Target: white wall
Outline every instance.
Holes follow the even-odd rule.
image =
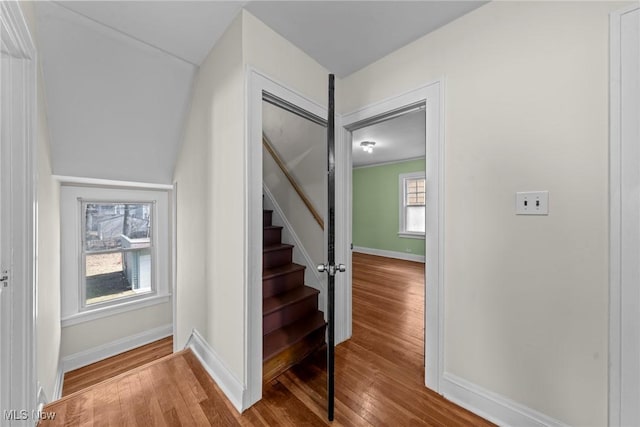
[[[246,384],[245,361],[248,357],[245,341],[245,304],[244,283],[245,243],[246,186],[245,179],[247,155],[245,149],[245,71],[247,66],[252,66],[285,83],[320,102],[326,102],[326,70],[244,10],[233,22],[200,67],[193,90],[193,97],[178,163],[173,177],[178,185],[177,320],[177,340],[181,347],[194,327],[198,329],[232,375]],[[199,220],[206,224],[202,229],[198,224]]]
[[[570,425],[606,425],[607,417],[608,195],[607,191],[608,125],[608,12],[620,7],[619,3],[583,2],[492,2],[343,79],[343,111],[350,111],[443,77],[445,81],[445,329],[444,355],[445,371]],[[514,192],[524,190],[550,190],[550,215],[541,217],[514,216]]]
[[[61,358],[72,356],[78,353],[93,349],[136,335],[172,324],[171,303],[167,302],[85,322],[64,327],[62,333],[60,354]]]
[[[321,105],[327,105],[328,70],[323,67],[305,53],[271,29],[247,11],[243,9],[243,44],[244,60],[246,64],[259,70],[271,78]],[[335,81],[338,92],[339,81]]]
[[[178,345],[183,346],[193,328],[198,330],[234,375],[241,381],[244,377],[243,348],[244,322],[244,200],[244,79],[242,59],[242,20],[239,14],[200,66],[193,90],[193,97],[180,156],[174,177],[178,185],[178,260],[177,307]]]
[[[211,131],[210,104],[213,96],[210,75],[215,62],[206,59],[201,66],[194,80],[191,102],[185,125],[184,133],[172,181],[177,184],[176,197],[177,214],[176,212],[177,262],[176,272],[177,282],[175,293],[176,303],[174,341],[174,348],[180,349],[184,347],[193,329],[197,329],[201,334],[206,335],[206,320],[207,316],[206,301],[206,231],[209,227],[207,216],[208,183],[207,179],[209,147],[207,143]]]
[[[245,217],[245,186],[244,113],[244,70],[242,60],[242,15],[238,15],[222,38],[214,48],[206,61],[214,63],[209,76],[213,89],[213,98],[209,103],[210,131],[208,138],[209,151],[207,159],[209,164],[207,176],[209,188],[207,219],[210,225],[207,230],[207,304],[208,318],[205,338],[240,381],[244,381],[244,334],[245,326],[244,309]]]
[[[37,204],[38,226],[37,273],[38,278],[37,297],[37,378],[48,399],[52,398],[58,366],[61,333],[60,328],[60,211],[60,191],[58,182],[52,178],[49,139],[49,131],[41,67],[38,65],[37,88],[37,127],[36,131],[37,149]],[[33,39],[37,42],[37,26],[32,2],[21,2],[20,6],[23,12]]]
[[[52,398],[53,387],[58,366],[60,339],[61,339],[60,318],[60,187],[58,182],[52,178],[43,91],[38,89],[38,186],[37,190],[38,210],[38,234],[37,267],[38,282],[37,295],[37,341],[38,379],[43,386],[47,397]]]

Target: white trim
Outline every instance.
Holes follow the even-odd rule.
[[[64,374],[63,365],[60,360],[56,374],[55,381],[51,398],[51,401],[55,401],[61,399],[62,395],[64,380]]]
[[[343,202],[346,209],[339,206],[336,210],[337,236],[346,236],[346,242],[336,245],[337,255],[347,252],[347,268],[349,272],[352,266],[349,244],[352,240],[352,184],[350,174],[352,167],[350,133],[346,128],[355,123],[410,105],[424,102],[426,118],[426,146],[425,150],[426,166],[426,184],[430,202],[426,205],[427,231],[425,240],[426,252],[425,260],[428,266],[425,270],[425,385],[436,392],[441,388],[439,384],[444,371],[444,186],[444,78],[404,93],[370,105],[342,116],[338,134],[342,143],[341,150],[336,153],[337,168],[344,170],[344,175],[336,180],[337,192],[339,187],[343,192]],[[338,277],[346,282],[336,286],[338,294],[337,300],[349,301],[346,317],[349,328],[352,320],[351,301],[352,278],[350,273]]]
[[[244,408],[243,403],[245,400],[245,395],[247,391],[240,380],[238,380],[232,372],[217,354],[214,349],[210,347],[197,330],[194,329],[184,348],[189,348],[199,360],[207,372],[221,389],[226,396],[231,402],[238,412],[242,412]]]
[[[169,184],[148,183],[129,181],[122,181],[106,179],[100,179],[80,177],[69,176],[53,175],[53,179],[57,180],[61,185],[90,186],[106,187],[142,189],[149,190],[173,190],[173,185]]]
[[[502,426],[535,427],[566,427],[567,425],[560,421],[532,409],[524,406],[503,396],[485,389],[475,384],[449,373],[445,373],[441,381],[441,392],[447,399],[492,422]]]
[[[69,185],[62,185],[60,195],[61,225],[61,317],[63,326],[131,310],[133,307],[139,308],[169,301],[170,294],[171,270],[171,233],[169,196],[171,192],[166,190],[114,187],[93,187]],[[153,292],[114,300],[112,304],[100,306],[83,307],[84,301],[82,296],[84,276],[81,272],[82,265],[77,265],[82,253],[81,232],[82,216],[77,201],[84,198],[88,199],[113,200],[124,202],[154,202],[153,214],[156,220],[152,222],[154,241],[152,251],[153,257],[152,268]]]
[[[423,233],[409,232],[398,232],[397,235],[401,238],[419,239],[424,240],[425,238],[425,234]]]
[[[315,264],[308,253],[285,214],[266,184],[262,184],[265,197],[264,205],[266,209],[273,208],[274,214],[273,220],[275,225],[281,225],[284,227],[283,232],[283,242],[292,244],[294,245],[293,254],[294,261],[306,267],[305,272],[305,284],[317,289],[321,292],[320,299],[320,306],[324,309],[326,306],[326,286],[325,282],[318,271]]]
[[[171,228],[171,250],[170,254],[171,266],[171,276],[170,291],[172,296],[172,322],[174,331],[178,330],[177,320],[178,316],[177,299],[177,285],[178,281],[177,274],[178,263],[177,258],[177,252],[178,238],[177,233],[178,225],[177,221],[178,205],[177,203],[178,199],[178,183],[174,181],[173,189],[170,193],[170,198],[171,216],[170,220]],[[173,347],[174,352],[178,351],[178,341],[174,334]]]
[[[336,131],[335,140],[336,166],[335,190],[336,198],[336,214],[335,218],[336,228],[336,239],[335,243],[336,259],[341,261],[347,267],[346,274],[340,274],[336,276],[336,289],[337,293],[336,306],[337,319],[335,333],[336,343],[349,339],[352,335],[352,276],[351,272],[352,262],[352,235],[351,231],[352,223],[352,178],[353,174],[352,159],[352,144],[350,133],[344,131],[345,116],[338,116],[335,125]]]
[[[353,169],[362,169],[366,168],[383,166],[413,161],[420,160],[425,160],[425,156],[418,156],[420,157],[416,157],[398,160],[381,162],[377,163],[370,164],[357,166],[353,166]]]
[[[627,312],[622,310],[622,260],[623,256],[622,245],[622,125],[622,86],[621,24],[622,16],[639,9],[640,5],[636,3],[610,14],[610,52],[609,121],[610,125],[609,166],[609,322],[608,420],[610,427],[636,423],[640,420],[629,420],[625,414],[636,412],[638,395],[632,396],[623,391],[623,378],[629,362],[623,363],[624,359],[636,365],[638,360],[633,360],[633,356],[624,357],[628,338],[622,333],[623,318]],[[631,314],[640,312],[638,301],[625,298],[625,306]],[[632,336],[638,336],[640,332],[637,323],[627,320],[625,323]],[[627,406],[631,411],[626,410]]]
[[[38,382],[37,404],[37,411],[38,413],[42,412],[43,407],[50,401],[47,398],[46,394],[42,385]]]
[[[411,261],[425,263],[425,256],[407,253],[380,249],[354,246],[352,251],[354,252],[372,255],[390,258]]]
[[[12,300],[11,349],[11,370],[9,402],[10,407],[31,411],[37,408],[38,391],[36,363],[37,338],[37,270],[36,265],[37,243],[37,153],[36,134],[37,102],[37,52],[18,2],[0,2],[0,26],[4,27],[7,38],[2,39],[2,49],[15,63],[17,73],[11,75],[12,87],[14,91],[13,102],[13,109],[16,126],[20,133],[20,138],[12,138],[11,145],[12,182],[10,200],[3,200],[2,203],[8,203],[12,212],[12,235],[10,243],[13,254],[12,269],[9,273],[13,296]],[[17,425],[10,421],[8,425]]]
[[[65,373],[91,364],[122,353],[153,342],[167,337],[173,335],[173,328],[172,324],[168,324],[133,335],[94,347],[83,351],[66,356],[61,361],[62,371]]]
[[[251,67],[246,66],[245,91],[247,97],[245,105],[246,128],[245,133],[245,180],[244,195],[245,199],[244,238],[245,255],[244,260],[244,317],[245,321],[244,340],[244,364],[246,381],[243,408],[248,408],[262,398],[262,259],[263,245],[262,236],[263,224],[262,192],[263,186],[262,151],[262,92],[266,91],[306,110],[320,117],[326,117],[326,108],[288,88],[284,85]],[[338,312],[336,324],[340,323]]]
[[[417,171],[415,172],[402,173],[398,175],[399,201],[398,199],[399,213],[399,228],[398,235],[399,237],[418,238],[424,238],[425,233],[409,231],[406,230],[406,213],[407,205],[405,204],[406,198],[406,189],[405,181],[411,179],[421,179],[425,180],[425,190],[426,188],[426,171]],[[425,204],[425,215],[426,213],[426,202]]]
[[[140,309],[146,307],[162,304],[169,302],[171,295],[164,294],[166,295],[155,295],[140,299],[121,302],[116,305],[112,305],[81,312],[71,315],[61,319],[61,326],[65,327],[91,321],[102,318],[107,317],[126,312]]]

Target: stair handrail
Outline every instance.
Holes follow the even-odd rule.
[[[286,177],[296,192],[312,215],[323,231],[324,229],[324,222],[322,217],[315,208],[302,188],[297,182],[288,169],[286,165],[277,152],[275,148],[267,136],[263,133],[262,141],[264,146]]]

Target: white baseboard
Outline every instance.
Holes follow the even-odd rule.
[[[567,424],[539,412],[461,378],[449,373],[445,372],[440,380],[440,393],[449,400],[492,422],[502,426],[535,427],[567,427]]]
[[[62,368],[62,372],[67,372],[99,361],[124,352],[167,337],[173,335],[173,325],[169,324],[134,335],[130,336],[64,357],[61,361]]]
[[[38,381],[37,407],[37,413],[41,413],[45,405],[49,402],[47,398],[46,394],[42,386]]]
[[[425,256],[408,253],[398,252],[379,249],[354,246],[352,251],[355,252],[386,257],[391,258],[425,263]]]
[[[205,369],[235,407],[241,413],[243,410],[243,401],[246,390],[244,386],[226,366],[222,360],[203,338],[198,331],[194,329],[184,348],[190,348],[202,364]]]
[[[59,400],[62,396],[63,385],[64,379],[64,374],[63,365],[60,361],[56,375],[53,391],[53,393],[51,397],[51,401]]]

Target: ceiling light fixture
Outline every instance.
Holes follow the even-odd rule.
[[[360,143],[360,145],[365,152],[372,153],[374,147],[376,143],[373,141],[364,141]]]

